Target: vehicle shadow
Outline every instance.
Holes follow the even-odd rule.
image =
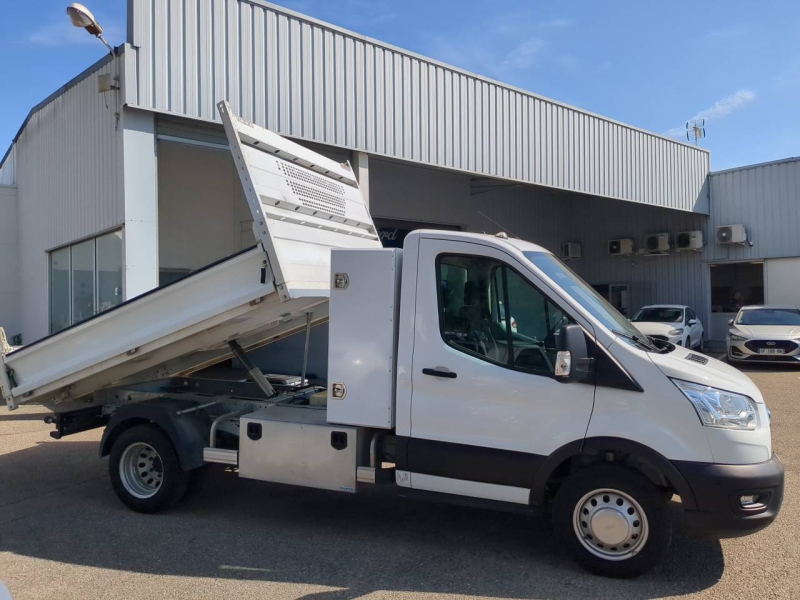
[[[614,580],[586,574],[562,554],[547,519],[405,500],[386,488],[368,488],[363,494],[349,495],[239,479],[235,472],[214,466],[204,470],[191,495],[175,508],[159,515],[135,514],[124,507],[114,495],[104,474],[108,462],[98,460],[96,442],[72,442],[62,439],[0,456],[0,473],[15,480],[16,489],[29,491],[23,497],[0,490],[0,552],[78,565],[157,575],[242,579],[320,585],[336,589],[306,596],[314,599],[335,600],[360,597],[376,591],[464,594],[510,598],[603,598],[650,599],[696,592],[717,584],[725,567],[720,543],[687,539],[678,503],[672,506],[677,523],[672,549],[659,568],[635,580]]]
[[[728,364],[746,373],[762,373],[767,374],[790,373],[796,372],[800,375],[800,363],[782,363],[778,362],[772,363],[752,363],[732,361],[727,358],[727,356],[722,356],[719,360]]]
[[[786,364],[776,363],[772,364],[766,363],[753,363],[749,364],[743,363],[728,363],[746,373],[762,373],[766,374],[789,373],[796,373],[800,374],[800,363],[796,364]]]

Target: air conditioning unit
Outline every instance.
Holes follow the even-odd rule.
[[[571,242],[562,243],[561,250],[561,258],[564,260],[578,259],[581,258],[581,246],[579,243]]]
[[[608,240],[608,253],[612,256],[632,255],[634,251],[634,240],[625,238],[625,239]]]
[[[741,224],[735,224],[733,225],[716,226],[716,242],[721,245],[730,244],[744,244],[747,240],[746,228]]]
[[[644,237],[643,244],[643,251],[646,253],[662,253],[670,250],[670,238],[669,233],[665,232],[659,233],[649,234]]]
[[[703,235],[702,231],[696,230],[695,231],[679,232],[676,238],[676,248],[678,251],[691,250],[700,250],[703,246]]]

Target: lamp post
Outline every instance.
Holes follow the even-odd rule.
[[[83,5],[78,3],[74,3],[67,7],[66,12],[72,23],[75,27],[83,28],[92,35],[96,36],[108,49],[113,56],[113,47],[102,37],[103,29],[94,17],[90,10]]]

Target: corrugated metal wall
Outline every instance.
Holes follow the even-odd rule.
[[[22,331],[26,341],[32,341],[48,334],[48,250],[124,223],[120,133],[116,128],[114,93],[98,94],[96,78],[99,73],[113,73],[114,63],[107,63],[97,71],[55,97],[33,114],[16,143],[17,179],[19,198],[19,263]]]
[[[705,214],[709,208],[704,186],[710,163],[707,152],[506,86],[257,0],[128,0],[132,3],[131,50],[126,52],[129,80],[137,83],[125,88],[130,105],[196,118],[217,120],[215,102],[227,98],[238,115],[275,131],[295,137],[431,165]]]
[[[18,247],[18,191],[16,187],[0,184],[0,326],[4,328],[9,338],[21,332],[19,314],[20,297],[19,282]]]
[[[7,186],[16,185],[16,145],[12,144],[8,151],[8,154],[0,167],[0,185],[5,185]]]
[[[715,173],[709,177],[711,196],[711,220],[708,234],[710,242],[707,251],[707,259],[714,261],[759,259],[766,258],[800,256],[800,158],[792,159]],[[717,225],[744,224],[752,245],[716,245],[715,240],[715,229]]]

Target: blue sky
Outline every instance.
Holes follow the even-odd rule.
[[[647,130],[681,137],[686,119],[705,116],[707,137],[700,144],[711,150],[714,170],[800,155],[800,43],[800,3],[789,1],[761,2],[644,2],[588,1],[556,2],[465,0],[424,1],[353,0],[285,0],[285,6],[381,40]],[[65,14],[66,1],[40,0],[17,2],[2,0],[4,17],[0,22],[0,53],[4,86],[0,90],[0,156],[4,152],[30,108],[99,58],[106,52],[101,44],[83,31],[72,28]],[[107,31],[107,40],[116,45],[125,41],[126,0],[84,0]]]

